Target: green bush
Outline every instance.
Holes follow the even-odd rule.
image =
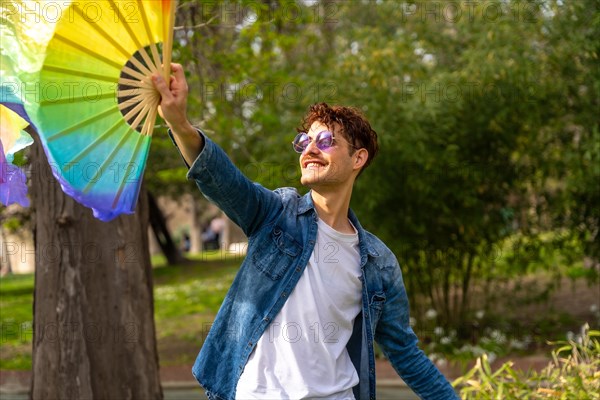
[[[582,329],[581,335],[576,338],[552,343],[556,347],[552,354],[553,360],[541,372],[531,371],[525,372],[517,371],[512,368],[513,362],[506,363],[493,373],[486,354],[477,359],[475,366],[463,376],[454,381],[453,385],[460,389],[461,399],[488,400],[559,399],[577,400],[600,399],[600,340],[600,331],[589,330],[587,323]]]

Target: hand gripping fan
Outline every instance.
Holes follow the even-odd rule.
[[[150,78],[153,73],[160,73],[169,81],[174,19],[176,0],[98,0],[80,1],[70,3],[58,21],[52,39],[48,42],[45,58],[39,74],[39,87],[35,94],[37,99],[27,99],[27,112],[38,131],[53,172],[65,192],[84,205],[93,209],[96,218],[107,221],[123,213],[133,214],[138,197],[160,98],[153,86]],[[162,52],[158,51],[162,42]]]

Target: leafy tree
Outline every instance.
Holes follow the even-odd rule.
[[[526,274],[547,252],[560,251],[566,264],[588,255],[593,264],[598,262],[598,226],[599,130],[596,116],[598,107],[598,27],[598,1],[568,2],[537,0],[485,1],[480,2],[370,1],[361,2],[241,1],[183,2],[180,8],[175,59],[185,64],[191,91],[189,116],[229,153],[235,162],[251,178],[269,187],[298,185],[296,155],[287,149],[295,128],[308,105],[320,101],[361,106],[380,134],[382,156],[359,180],[353,202],[365,225],[383,238],[399,256],[416,311],[431,305],[441,312],[441,322],[461,328],[466,336],[466,322],[474,304],[472,288],[484,283],[489,302],[508,276]],[[183,170],[167,138],[158,147],[156,182],[182,182]],[[429,302],[417,301],[423,293]]]

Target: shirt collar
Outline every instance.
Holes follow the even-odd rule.
[[[374,246],[372,242],[366,232],[362,227],[353,211],[349,208],[348,216],[350,220],[358,232],[360,246],[361,248],[361,260],[364,253],[363,250],[369,255],[373,257],[378,257],[379,255]],[[298,214],[303,214],[311,210],[315,210],[315,214],[316,212],[310,191],[303,196],[302,196],[299,202],[298,207]],[[364,264],[365,260],[362,263],[362,259],[360,264]]]
[[[301,197],[298,206],[298,214],[303,214],[312,209],[314,209],[314,205],[311,194],[310,190],[308,193]]]

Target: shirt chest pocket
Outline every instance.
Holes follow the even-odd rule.
[[[252,260],[255,267],[261,272],[273,280],[279,280],[291,266],[293,262],[300,254],[301,250],[301,246],[295,241],[293,237],[277,226],[271,232],[259,240],[253,253]]]
[[[384,292],[377,292],[372,295],[369,305],[369,308],[371,316],[371,321],[373,332],[374,332],[377,324],[380,318],[385,302],[386,298]]]

